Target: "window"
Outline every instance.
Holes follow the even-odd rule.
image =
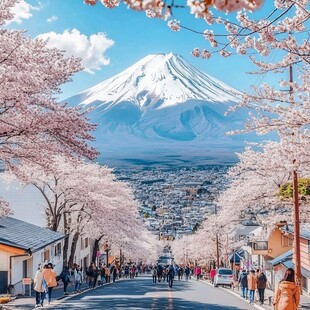
[[[308,279],[304,276],[302,274],[302,288],[307,291],[308,289]]]
[[[308,253],[310,253],[310,240],[308,240]]]
[[[254,243],[254,250],[268,250],[268,242],[266,241],[258,241]]]
[[[281,245],[282,247],[286,247],[293,246],[293,241],[294,241],[293,237],[289,236],[291,235],[285,236],[287,235],[281,235]]]
[[[85,238],[85,248],[87,248],[89,244],[89,239],[87,238]]]
[[[46,250],[44,253],[44,261],[49,261],[50,259],[50,250]]]
[[[61,242],[59,242],[55,247],[55,256],[57,256],[61,255]]]

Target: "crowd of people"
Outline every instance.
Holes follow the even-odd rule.
[[[152,275],[153,283],[162,282],[167,282],[171,289],[176,276],[180,282],[183,278],[187,281],[193,277],[197,280],[201,279],[202,275],[202,270],[199,266],[193,267],[188,265],[184,266],[180,265],[172,264],[166,266],[159,264],[148,266],[143,265],[125,264],[121,266],[113,264],[104,265],[100,263],[97,267],[93,261],[87,269],[86,267],[85,274],[79,265],[75,264],[70,269],[65,266],[58,277],[52,263],[48,263],[39,266],[34,278],[34,287],[36,302],[36,307],[43,306],[45,299],[49,305],[51,303],[53,289],[62,281],[63,285],[64,295],[68,295],[67,289],[69,284],[73,282],[74,286],[74,293],[81,292],[81,283],[87,283],[89,288],[94,288],[105,283],[116,282],[117,279],[124,278],[132,279],[147,271],[151,271]],[[242,299],[249,300],[250,304],[254,304],[256,291],[257,292],[259,303],[264,305],[265,295],[265,291],[267,284],[267,278],[263,270],[247,270],[243,269],[237,276],[238,287],[240,287]],[[300,299],[300,288],[295,283],[295,274],[293,269],[289,267],[286,271],[282,280],[281,280],[275,293],[273,301],[275,310],[297,310]],[[209,276],[212,282],[216,274],[216,269],[210,269]]]
[[[53,288],[57,287],[59,284],[63,284],[63,292],[64,296],[68,295],[68,291],[67,291],[69,284],[74,285],[74,293],[78,293],[81,292],[81,287],[82,283],[87,283],[89,288],[95,288],[96,286],[100,286],[106,283],[116,282],[117,279],[124,278],[128,278],[132,279],[138,276],[142,272],[144,272],[145,267],[140,264],[136,265],[132,264],[123,264],[121,267],[115,264],[104,265],[100,262],[98,266],[93,262],[83,271],[82,267],[75,263],[74,263],[72,267],[65,266],[59,275],[57,275],[52,263],[40,264],[34,278],[34,287],[36,302],[35,307],[43,307],[45,300],[49,304],[51,304]]]
[[[274,296],[273,300],[274,310],[296,310],[299,304],[300,300],[300,288],[295,282],[295,274],[293,268],[289,268],[285,271],[283,279],[280,282]],[[264,304],[265,296],[265,291],[267,284],[267,278],[265,274],[262,270],[256,270],[247,271],[243,269],[239,276],[238,283],[241,289],[241,295],[245,300],[249,299],[250,304],[254,304],[255,296],[255,292],[257,292],[260,305]]]
[[[164,266],[160,264],[156,264],[158,265],[151,266],[153,283],[162,282],[160,281],[168,282],[169,287],[172,288],[175,277],[177,277],[179,281],[183,279],[183,276],[187,282],[190,279],[192,275],[195,275],[197,279],[198,280],[200,276],[200,273],[196,273],[196,268],[194,269],[187,265],[185,267],[181,266],[175,264],[175,265],[172,264]]]

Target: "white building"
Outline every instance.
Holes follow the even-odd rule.
[[[61,233],[53,231],[49,229],[40,227],[23,221],[9,217],[0,218],[0,293],[6,293],[8,288],[13,289],[16,294],[25,294],[25,287],[23,284],[23,278],[29,278],[33,279],[39,264],[46,262],[52,262],[57,274],[60,274],[63,267],[62,260],[62,256],[63,240],[65,236]]]

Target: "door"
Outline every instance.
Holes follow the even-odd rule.
[[[8,272],[6,271],[0,271],[0,294],[5,294],[7,293],[8,281]]]

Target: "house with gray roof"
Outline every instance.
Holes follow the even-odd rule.
[[[52,262],[58,275],[61,271],[63,266],[62,259],[62,253],[64,234],[47,229],[10,217],[0,218],[0,293],[6,293],[8,288],[16,293],[25,294],[25,289],[23,282],[24,277],[33,279],[39,264],[46,262]]]

